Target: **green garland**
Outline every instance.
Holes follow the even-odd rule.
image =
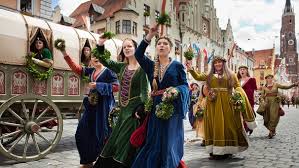
[[[199,108],[197,112],[195,114],[195,118],[198,119],[202,119],[203,118],[205,109],[201,108]]]
[[[106,61],[110,59],[111,55],[111,53],[107,50],[105,48],[104,53],[105,54],[98,52],[97,48],[94,48],[91,53],[92,53],[92,55],[96,57],[98,59],[100,59]]]
[[[239,92],[235,91],[234,93],[233,91],[231,98],[230,97],[230,102],[232,103],[234,111],[240,112],[244,112],[246,111],[245,102],[244,98],[243,98]]]
[[[194,57],[193,51],[187,50],[189,51],[184,52],[184,57],[188,60],[192,60]]]
[[[168,102],[163,102],[159,103],[156,107],[156,111],[155,113],[158,118],[166,120],[170,118],[173,115],[174,111],[174,107],[172,103]]]
[[[65,46],[66,48],[65,44],[65,40],[61,39],[56,39],[54,43],[55,48],[61,51],[65,51]]]
[[[153,104],[153,99],[151,98],[147,98],[149,99],[145,102],[144,106],[145,108],[145,112],[151,112],[151,111]]]
[[[105,33],[101,36],[104,38],[111,39],[116,36],[114,33],[110,32],[103,32]]]
[[[36,79],[40,81],[46,80],[51,76],[53,72],[53,68],[52,67],[50,68],[46,71],[41,70],[41,68],[33,62],[32,57],[33,59],[36,55],[35,53],[31,53],[26,56],[26,68],[27,72],[31,74],[32,75],[34,79]]]
[[[120,108],[118,107],[114,107],[114,108],[109,114],[108,120],[109,124],[110,127],[113,128],[116,126],[116,123],[119,117],[120,112]]]
[[[171,24],[171,19],[169,15],[165,13],[161,14],[157,19],[157,23],[161,25],[166,25],[170,26]]]

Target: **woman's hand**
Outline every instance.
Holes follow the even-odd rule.
[[[141,119],[141,118],[138,114],[138,112],[135,112],[135,116],[137,119]]]
[[[99,40],[98,44],[99,46],[103,46],[105,41],[108,39],[103,37],[104,35],[105,34],[101,34]]]
[[[94,89],[96,88],[96,82],[89,82],[88,86],[89,84],[89,88]]]
[[[158,29],[159,31],[159,24],[158,23],[154,23],[150,28],[150,30],[146,37],[147,42],[148,41],[152,41],[150,40],[155,36],[159,34]]]
[[[192,60],[187,60],[185,66],[186,64],[186,69],[189,71],[193,69],[192,66]]]

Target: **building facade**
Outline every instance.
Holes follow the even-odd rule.
[[[52,20],[52,10],[51,6],[52,4],[52,0],[1,0],[0,3],[0,8],[4,8],[9,10],[18,11],[26,15],[36,17],[47,20]]]
[[[188,48],[192,48],[195,55],[193,61],[198,70],[207,71],[209,66],[208,63],[208,59],[216,55],[227,57],[231,53],[234,42],[232,28],[229,20],[226,29],[223,31],[219,26],[219,20],[216,15],[216,11],[213,0],[169,0],[166,4],[166,12],[171,16],[171,25],[165,28],[166,35],[170,37],[173,41],[174,46],[171,54],[173,58],[180,61],[184,61],[183,54]],[[162,2],[158,1],[148,0],[92,0],[81,4],[70,16],[76,20],[72,27],[86,29],[98,33],[109,31],[115,32],[119,39],[131,38],[139,42],[141,41],[148,32],[151,23],[153,23],[160,14]],[[155,53],[154,41],[146,51],[147,55],[153,58]]]
[[[257,86],[264,86],[265,84],[265,76],[269,75],[270,74],[274,74],[275,53],[275,48],[271,48],[273,49],[258,50],[254,50],[246,52],[248,55],[254,59],[253,76],[256,78]]]

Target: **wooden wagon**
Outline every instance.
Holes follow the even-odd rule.
[[[82,52],[82,49],[87,42],[91,47],[95,47],[99,35],[89,32],[45,21],[40,19],[27,16],[18,13],[0,9],[0,105],[0,154],[12,159],[23,162],[37,160],[48,154],[58,143],[61,138],[63,130],[63,112],[77,112],[81,104],[84,94],[84,83],[81,78],[72,72],[64,60],[62,54],[53,47],[54,40],[60,38],[65,39],[67,47],[66,50],[76,63],[81,63],[80,57]],[[53,74],[46,80],[41,81],[34,79],[26,69],[26,57],[35,38],[37,33],[41,33],[45,38],[49,49],[53,55]],[[122,42],[115,39],[113,43],[108,40],[106,46],[115,57],[120,49]]]

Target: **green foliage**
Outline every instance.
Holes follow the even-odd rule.
[[[32,58],[33,58],[37,55],[33,53],[26,55],[26,68],[27,72],[31,74],[32,75],[34,79],[36,79],[40,81],[46,80],[51,76],[53,72],[53,68],[52,67],[45,71],[46,70],[44,70],[33,62]]]
[[[120,112],[120,108],[118,107],[114,107],[110,113],[109,114],[108,120],[109,124],[110,127],[113,128],[115,127],[119,117]]]
[[[171,19],[169,15],[165,13],[163,14],[161,14],[157,19],[157,23],[161,25],[166,25],[170,26],[171,24]]]
[[[151,98],[149,98],[145,103],[144,105],[145,109],[146,112],[150,112],[152,108],[153,104],[153,99]]]
[[[107,50],[105,48],[104,53],[100,53],[97,49],[98,48],[94,48],[91,53],[92,55],[98,59],[100,59],[106,61],[110,59],[111,55],[111,53]]]
[[[111,39],[116,36],[115,35],[115,34],[111,32],[104,32],[103,36],[102,37],[104,38]]]
[[[233,108],[234,110],[238,112],[245,112],[246,110],[245,104],[245,100],[243,98],[240,93],[235,91],[236,92],[233,92],[231,97],[230,100],[231,104],[232,102]]]
[[[202,119],[203,118],[205,109],[201,108],[199,108],[197,112],[195,114],[195,118],[198,119]]]
[[[187,50],[189,51],[184,52],[184,57],[188,60],[192,60],[194,57],[193,51],[191,50]]]
[[[61,51],[65,51],[65,46],[66,48],[65,44],[65,40],[61,39],[56,39],[54,43],[55,48]]]
[[[170,118],[173,115],[174,111],[174,107],[172,103],[168,102],[162,102],[156,106],[156,111],[155,113],[158,118],[166,120]]]

